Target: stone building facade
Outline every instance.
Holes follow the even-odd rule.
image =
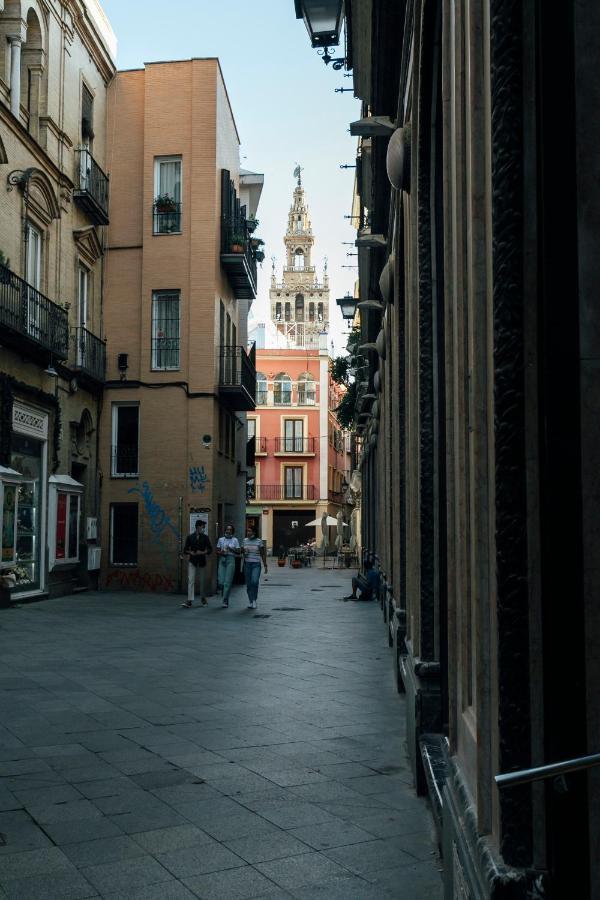
[[[99,512],[99,483],[97,477],[97,439],[106,348],[102,326],[104,235],[110,211],[106,153],[106,93],[114,72],[115,38],[97,0],[5,0],[0,6],[0,336],[0,498],[3,520],[0,574],[13,599],[37,598],[95,584],[98,566],[97,519]]]
[[[596,75],[600,36],[598,4],[523,2],[443,3],[346,0],[346,64],[363,107],[350,131],[359,137],[357,195],[361,346],[355,362],[369,375],[356,407],[364,548],[382,573],[381,603],[399,691],[406,693],[407,736],[416,788],[430,797],[443,850],[445,898],[600,897],[600,779],[598,767],[568,772],[559,782],[531,769],[596,754],[600,746],[598,560],[600,406],[598,305],[599,173]],[[505,787],[495,776],[524,772],[520,783]]]
[[[109,147],[113,203],[106,258],[105,330],[110,347],[100,443],[103,539],[102,584],[117,589],[121,587],[152,591],[177,591],[182,587],[183,567],[178,558],[186,535],[199,515],[208,522],[207,532],[214,541],[227,522],[243,523],[246,473],[244,412],[254,408],[255,371],[253,350],[246,350],[247,308],[256,295],[256,262],[248,226],[260,196],[262,177],[239,173],[239,138],[217,59],[194,59],[146,65],[144,69],[117,73],[109,93]],[[214,557],[210,560],[209,575],[213,577]]]

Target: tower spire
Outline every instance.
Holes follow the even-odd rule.
[[[329,329],[329,290],[326,264],[322,282],[318,281],[315,268],[311,259],[315,241],[302,181],[302,168],[298,162],[293,172],[296,182],[288,215],[287,227],[283,239],[286,255],[281,282],[277,282],[273,265],[270,294],[272,319],[278,331],[287,337],[288,345],[293,347],[318,348],[320,333]]]

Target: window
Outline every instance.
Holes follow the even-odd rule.
[[[250,417],[247,421],[247,432],[248,440],[250,440],[256,436],[256,420]]]
[[[284,452],[302,452],[304,448],[304,421],[301,419],[288,419],[284,421]]]
[[[138,503],[115,503],[110,505],[110,561],[112,565],[137,565],[138,525]]]
[[[263,373],[257,372],[256,379],[256,401],[257,405],[267,405],[267,381],[266,377]]]
[[[89,89],[84,85],[82,85],[82,104],[81,127],[81,134],[83,142],[87,147],[94,136],[93,125],[93,96]]]
[[[281,373],[276,376],[274,383],[274,405],[291,405],[292,388],[292,384],[290,376]]]
[[[77,335],[77,364],[84,367],[86,360],[86,336],[85,329],[87,329],[88,313],[89,284],[90,274],[86,268],[80,265],[78,269],[78,286],[77,319],[78,326]]]
[[[12,483],[3,483],[0,479],[0,496],[2,499],[2,531],[1,564],[5,566],[14,564],[16,561],[16,548],[18,505],[18,488],[16,484]]]
[[[159,157],[155,158],[154,189],[154,234],[181,233],[181,184],[182,162],[181,157]]]
[[[285,304],[285,321],[289,322],[291,319],[291,305],[288,301]]]
[[[275,307],[275,317],[276,321],[281,321],[282,315],[282,306],[281,302],[276,302]]]
[[[27,331],[34,337],[40,337],[42,332],[41,311],[41,303],[38,293],[41,283],[41,267],[42,237],[41,232],[28,222],[26,228],[26,256],[25,260],[26,266],[25,279],[29,286],[27,290]]]
[[[323,321],[323,303],[319,301],[318,306],[318,321],[321,322]]]
[[[139,405],[130,403],[115,403],[112,407],[112,460],[111,473],[113,477],[131,477],[139,475]]]
[[[310,374],[304,374],[299,376],[298,381],[298,405],[315,405],[316,401],[316,393],[315,382],[313,378]]]
[[[180,307],[179,292],[154,292],[152,300],[152,370],[175,370],[180,368]]]
[[[284,499],[302,499],[303,489],[303,466],[289,467],[285,467]]]
[[[79,561],[79,533],[80,511],[80,494],[60,491],[57,495],[56,518],[56,541],[55,558],[57,562],[69,563]]]
[[[304,254],[303,249],[299,248],[295,250],[294,257],[294,270],[304,270]]]
[[[309,322],[314,322],[315,318],[315,306],[313,301],[309,305]]]
[[[301,294],[297,294],[295,300],[295,320],[298,322],[304,322],[304,296]]]

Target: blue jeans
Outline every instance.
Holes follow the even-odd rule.
[[[219,558],[218,575],[218,582],[222,587],[223,593],[222,597],[223,601],[228,603],[235,571],[235,558],[233,554],[228,554]]]
[[[255,603],[257,600],[259,581],[261,570],[261,562],[245,562],[244,564],[244,570],[248,599],[250,604]]]

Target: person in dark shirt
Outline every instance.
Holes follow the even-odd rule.
[[[183,608],[191,608],[194,596],[196,576],[198,575],[200,597],[202,606],[208,605],[205,593],[205,576],[206,558],[212,551],[212,546],[209,538],[205,533],[205,521],[197,520],[195,524],[195,531],[187,536],[181,559],[188,559],[188,596],[187,601],[181,604]]]
[[[371,561],[367,560],[364,564],[365,574],[364,576],[360,573],[352,578],[352,594],[344,598],[344,600],[354,600],[369,601],[375,599],[379,590],[379,574],[373,569],[373,565]],[[357,590],[360,590],[360,596],[357,596]]]

